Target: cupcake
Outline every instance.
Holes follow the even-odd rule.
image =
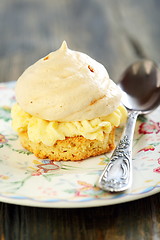
[[[117,86],[110,78],[104,66],[85,54],[77,51],[70,50],[67,46],[66,42],[63,42],[61,47],[56,51],[49,54],[45,57],[41,59],[24,71],[24,72],[17,81],[15,91],[17,103],[12,108],[12,124],[13,128],[18,134],[23,147],[34,153],[38,158],[48,158],[55,161],[65,161],[69,160],[74,161],[80,160],[99,155],[110,151],[115,148],[115,129],[123,122],[126,117],[126,109],[120,104],[121,98],[121,91]]]

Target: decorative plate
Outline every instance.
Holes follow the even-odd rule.
[[[42,207],[48,207],[65,208],[103,206],[126,202],[142,198],[160,192],[160,107],[151,114],[145,117],[140,117],[137,122],[134,139],[133,150],[133,183],[131,189],[125,192],[116,194],[105,192],[97,187],[97,181],[100,174],[109,160],[110,154],[107,154],[77,162],[54,162],[46,159],[44,160],[39,159],[22,147],[15,132],[12,130],[10,113],[11,107],[15,103],[14,87],[16,82],[0,83],[0,201],[10,203],[22,205]],[[116,139],[118,140],[122,129],[117,129],[117,134]]]

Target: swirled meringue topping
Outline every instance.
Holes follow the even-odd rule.
[[[66,42],[64,41],[61,47],[56,51],[51,53],[38,61],[27,69],[25,71],[18,80],[16,86],[16,99],[21,108],[26,112],[32,115],[48,121],[58,121],[62,122],[69,121],[75,121],[90,120],[99,117],[106,116],[113,112],[120,104],[121,96],[121,91],[117,86],[110,78],[104,66],[85,54],[80,52],[68,49]]]

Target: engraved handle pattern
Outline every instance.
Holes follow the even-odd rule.
[[[139,113],[139,112],[135,111],[131,111],[128,116],[126,126],[123,133],[120,141],[112,155],[110,161],[104,170],[102,174],[99,179],[98,183],[99,187],[106,191],[116,192],[121,191],[123,191],[127,189],[131,186],[132,180],[132,142],[134,131],[136,120]]]

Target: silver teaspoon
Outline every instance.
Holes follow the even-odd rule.
[[[123,91],[122,102],[128,111],[128,118],[121,138],[119,143],[114,151],[109,163],[105,168],[100,177],[98,182],[98,186],[105,191],[116,192],[127,190],[131,186],[132,182],[132,143],[136,121],[139,114],[147,114],[156,108],[160,103],[160,72],[156,64],[149,60],[141,60],[134,63],[128,67],[122,76],[120,81],[119,86]]]

